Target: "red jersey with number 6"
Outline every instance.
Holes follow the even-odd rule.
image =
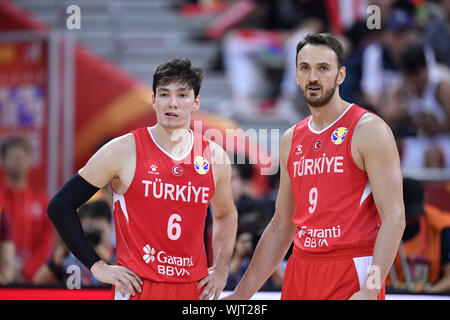
[[[354,130],[357,123],[361,116],[368,111],[356,105],[352,104],[344,111],[342,115],[326,128],[320,131],[315,131],[311,126],[311,116],[299,122],[294,129],[290,153],[287,162],[288,171],[291,181],[293,195],[296,207],[292,222],[298,226],[294,242],[296,249],[306,253],[329,253],[337,256],[346,255],[351,251],[353,255],[372,255],[373,249],[380,224],[380,218],[372,195],[370,183],[367,174],[358,167],[354,161],[351,152],[351,143]]]
[[[214,191],[214,182],[212,173],[209,141],[200,134],[190,131],[191,143],[186,153],[179,158],[174,158],[158,145],[149,128],[141,128],[132,132],[136,145],[136,168],[132,183],[124,194],[113,193],[114,213],[116,237],[117,264],[131,269],[141,277],[155,281],[176,283],[197,281],[208,275],[204,238],[204,231],[207,208]]]

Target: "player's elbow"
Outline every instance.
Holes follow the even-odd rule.
[[[47,214],[51,221],[52,220],[53,220],[55,216],[59,210],[59,206],[58,205],[56,200],[55,202],[55,198],[52,198],[49,203],[47,207]]]
[[[238,213],[236,208],[232,208],[232,209],[228,211],[227,216],[231,224],[237,228],[238,222]]]
[[[47,207],[47,214],[50,220],[53,222],[58,219],[58,218],[62,211],[63,205],[62,200],[58,192],[50,201]]]
[[[406,224],[405,213],[404,209],[402,209],[397,219],[397,225],[402,235],[406,227]]]
[[[404,231],[406,226],[405,210],[403,205],[402,205],[394,212],[396,213],[394,216],[396,224],[399,230],[401,230],[402,234],[403,234]]]
[[[225,208],[221,209],[220,207],[217,211],[214,211],[214,220],[219,223],[222,222],[237,229],[238,219],[238,213],[235,207],[227,207],[229,208]]]

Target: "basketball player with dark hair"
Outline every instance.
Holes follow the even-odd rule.
[[[48,208],[48,214],[67,246],[82,263],[87,266],[98,280],[114,285],[114,299],[217,299],[225,286],[236,236],[237,214],[233,201],[230,186],[231,172],[230,159],[221,147],[189,129],[192,113],[199,109],[202,71],[192,66],[188,59],[174,59],[158,66],[153,79],[153,108],[156,113],[157,125],[141,128],[112,140],[97,151],[82,169],[61,188],[52,200]],[[117,266],[109,265],[101,260],[83,236],[76,209],[110,181],[112,186],[116,240]],[[214,258],[212,267],[208,270],[203,238],[207,209],[210,201],[214,212],[213,244]]]
[[[249,299],[261,286],[280,264],[293,240],[294,248],[287,265],[281,295],[281,299],[384,299],[384,282],[397,252],[405,225],[401,174],[399,156],[391,130],[381,118],[354,104],[341,100],[338,87],[345,80],[346,70],[343,64],[343,46],[330,34],[309,34],[297,45],[296,75],[298,84],[310,108],[311,115],[286,131],[282,138],[280,149],[281,176],[274,217],[265,230],[258,244],[250,265],[243,278],[228,299]]]

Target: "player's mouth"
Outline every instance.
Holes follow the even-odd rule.
[[[306,88],[306,92],[307,92],[312,95],[316,95],[320,94],[320,93],[322,90],[323,89],[319,86],[307,86]]]
[[[174,119],[178,117],[179,116],[178,114],[174,112],[168,111],[169,112],[165,112],[164,114],[166,117],[166,118],[170,119]]]
[[[321,87],[319,86],[308,86],[307,88],[307,92],[317,94],[321,92]]]

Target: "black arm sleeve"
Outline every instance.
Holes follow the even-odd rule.
[[[67,247],[75,256],[75,257],[89,269],[96,262],[101,260],[93,248],[85,238],[81,223],[76,210],[93,196],[99,189],[89,183],[76,173],[55,195],[51,200],[47,208],[47,214]]]

